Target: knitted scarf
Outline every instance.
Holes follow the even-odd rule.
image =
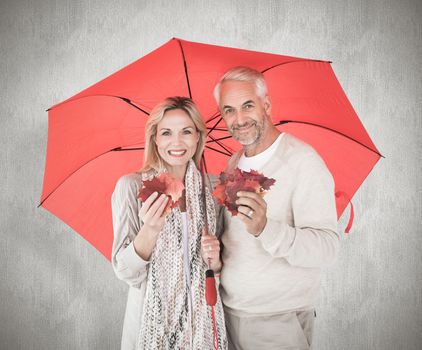
[[[146,293],[144,302],[141,329],[138,337],[137,348],[143,350],[179,349],[188,350],[214,350],[213,339],[213,325],[211,315],[211,309],[205,302],[205,272],[207,268],[201,256],[201,238],[204,220],[201,174],[191,159],[188,165],[185,180],[186,205],[188,220],[189,261],[191,286],[187,284],[184,268],[183,228],[180,209],[176,208],[166,217],[164,225],[151,256],[147,280]],[[218,295],[215,312],[219,349],[227,349],[227,343],[222,303]],[[214,234],[216,226],[215,209],[213,200],[207,187],[206,190],[206,207],[208,218],[209,233]]]

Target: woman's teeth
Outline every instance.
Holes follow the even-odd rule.
[[[173,156],[181,156],[185,154],[186,152],[186,150],[170,150],[168,153]]]

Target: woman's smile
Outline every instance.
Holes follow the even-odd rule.
[[[187,152],[184,148],[184,150],[176,149],[178,150],[169,150],[168,152],[170,156],[177,157],[182,157]]]

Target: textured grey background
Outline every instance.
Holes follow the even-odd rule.
[[[420,1],[196,1],[113,1],[30,0],[24,1],[0,1],[0,93],[1,151],[0,174],[1,184],[0,349],[118,349],[127,289],[114,275],[108,261],[69,228],[43,209],[37,209],[43,177],[47,132],[46,108],[72,95],[156,48],[172,37],[283,54],[332,60],[334,69],[347,94],[374,141],[386,158],[380,161],[355,197],[356,220],[350,236],[343,236],[341,253],[335,265],[325,270],[314,339],[314,349],[421,349],[422,339],[421,193],[421,152],[422,7]],[[347,218],[342,218],[339,226],[344,228]]]

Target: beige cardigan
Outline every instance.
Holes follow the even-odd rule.
[[[333,179],[325,164],[313,148],[289,134],[285,133],[272,159],[260,169],[256,169],[277,181],[264,198],[267,203],[267,224],[260,236],[256,238],[247,232],[242,221],[225,211],[225,229],[222,239],[224,247],[220,290],[222,299],[227,311],[239,316],[276,314],[292,310],[305,310],[313,307],[319,290],[321,266],[332,262],[337,254],[339,243]],[[240,151],[231,158],[228,168],[233,169],[241,155]]]
[[[136,348],[136,341],[141,326],[142,310],[144,300],[146,283],[142,283],[146,280],[149,261],[145,261],[135,252],[133,241],[140,229],[140,225],[139,210],[141,206],[141,202],[138,197],[139,190],[142,184],[142,178],[140,174],[134,173],[121,177],[117,183],[112,196],[112,207],[114,238],[112,250],[112,266],[118,278],[124,281],[130,286],[128,296],[123,328],[121,350],[132,350]]]

